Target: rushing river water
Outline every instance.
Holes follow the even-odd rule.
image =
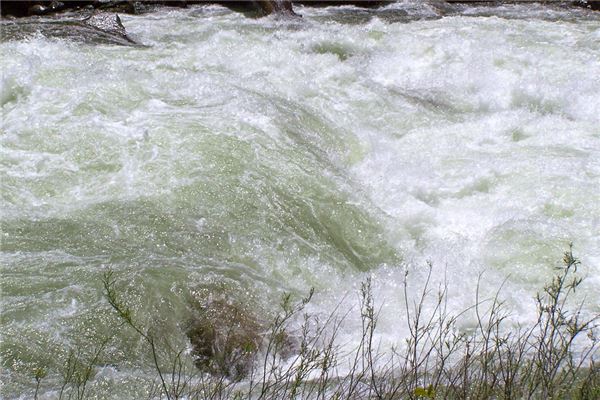
[[[433,263],[435,285],[447,279],[450,309],[459,312],[473,304],[478,281],[487,296],[504,284],[501,295],[511,310],[513,323],[529,323],[535,316],[533,297],[552,276],[571,240],[582,263],[579,273],[586,278],[576,294],[586,314],[600,312],[600,15],[585,10],[509,6],[497,8],[454,7],[442,19],[436,7],[418,2],[405,2],[374,12],[352,8],[298,9],[302,20],[252,19],[218,6],[162,11],[139,16],[121,16],[128,33],[146,47],[85,43],[38,34],[17,40],[6,37],[0,45],[2,124],[1,138],[2,222],[2,351],[5,398],[30,398],[36,381],[21,372],[29,365],[49,363],[65,348],[85,345],[111,329],[122,339],[109,346],[113,363],[100,367],[93,390],[99,398],[135,398],[143,347],[131,333],[115,325],[103,294],[101,279],[108,267],[114,271],[133,309],[145,320],[159,320],[172,329],[173,340],[186,340],[178,328],[186,319],[190,293],[218,287],[262,310],[274,310],[283,291],[303,296],[313,286],[317,292],[308,310],[326,315],[341,303],[344,311],[358,305],[357,287],[370,275],[376,303],[381,309],[377,338],[385,349],[404,340],[402,283],[406,272],[414,288],[425,278],[427,260]],[[357,337],[358,312],[350,312],[340,334],[340,343],[350,346]]]

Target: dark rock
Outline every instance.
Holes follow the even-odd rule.
[[[135,7],[134,2],[130,1],[123,1],[97,0],[94,6],[96,9],[101,10],[107,12],[117,12],[122,13],[135,14]]]
[[[139,14],[151,11],[160,6],[164,6],[186,8],[189,2],[182,0],[141,0],[137,1],[131,0],[124,1],[102,0],[96,0],[95,7],[102,10],[116,12],[132,14]],[[202,2],[208,2],[207,0]]]
[[[2,0],[0,3],[1,12],[3,16],[10,14],[18,17],[22,17],[30,15],[41,15],[55,12],[59,12],[69,8],[81,7],[93,3],[93,1],[82,0],[78,1],[60,1],[56,0],[50,1],[8,1]]]
[[[52,1],[49,7],[49,10],[53,12],[61,11],[61,10],[65,9],[65,5],[63,2],[57,1]]]
[[[247,302],[238,301],[232,293],[232,288],[217,285],[210,288],[205,288],[195,292],[191,305],[193,315],[186,331],[192,347],[192,354],[195,358],[196,366],[201,370],[217,376],[222,376],[237,380],[241,379],[249,373],[253,358],[260,346],[265,325],[258,316],[256,310],[251,308]]]
[[[454,6],[443,0],[430,0],[427,4],[433,7],[437,12],[440,16],[446,14],[453,12],[455,10],[455,6]]]
[[[384,6],[389,4],[395,2],[395,0],[382,0],[384,1],[376,0],[328,0],[324,1],[314,0],[294,0],[293,3],[301,4],[306,6],[325,7],[334,6],[349,5],[353,5],[357,7],[368,8],[375,8]]]
[[[292,2],[287,0],[264,0],[242,1],[226,1],[221,0],[212,2],[226,7],[237,12],[241,12],[248,17],[260,17],[272,14],[283,16],[299,16],[293,11]],[[198,4],[194,1],[188,1],[189,4]]]
[[[28,10],[34,3],[30,1],[6,1],[2,0],[0,3],[0,7],[2,16],[11,15],[16,17],[20,17],[28,15]]]
[[[39,4],[35,4],[28,9],[28,15],[43,15],[47,13],[48,12],[48,8],[43,6]]]
[[[285,0],[256,0],[254,2],[261,11],[266,15],[275,14],[287,16],[297,16],[293,9],[292,2]]]
[[[183,0],[178,0],[180,1],[174,0],[176,1],[171,1],[165,2],[165,5],[181,8],[187,8],[187,1]]]

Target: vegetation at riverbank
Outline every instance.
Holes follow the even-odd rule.
[[[563,265],[535,298],[537,318],[530,326],[510,327],[507,321],[510,313],[501,300],[501,290],[486,298],[476,287],[476,302],[470,309],[454,314],[448,308],[447,284],[436,288],[431,282],[432,266],[428,265],[427,278],[419,289],[411,288],[405,279],[402,291],[406,307],[403,312],[409,333],[404,343],[386,353],[380,349],[377,341],[378,311],[369,278],[362,285],[360,291],[360,340],[351,352],[344,351],[339,342],[340,329],[347,314],[337,309],[324,320],[305,311],[313,293],[295,302],[288,294],[282,298],[280,312],[267,323],[249,322],[245,313],[229,303],[217,317],[197,320],[195,337],[188,332],[193,349],[176,347],[170,339],[137,319],[136,311],[127,306],[127,293],[121,289],[117,276],[109,269],[102,280],[105,296],[117,322],[134,332],[140,340],[136,348],[147,353],[155,377],[149,380],[147,397],[151,399],[423,399],[596,399],[600,394],[600,372],[598,366],[598,315],[587,318],[581,315],[582,305],[573,304],[572,297],[583,280],[577,273],[579,263],[570,249],[564,253]],[[35,388],[34,398],[42,398],[38,394],[53,392],[60,399],[86,399],[103,352],[113,338],[69,353],[65,363],[52,367],[35,367],[30,372]],[[457,324],[463,314],[475,312],[477,327],[469,332],[459,330]],[[59,373],[59,387],[48,387],[46,376]],[[222,318],[230,314],[229,324]]]

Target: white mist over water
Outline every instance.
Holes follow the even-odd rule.
[[[406,269],[415,288],[423,281],[427,259],[433,263],[435,284],[448,280],[450,309],[460,311],[474,304],[478,279],[487,297],[504,283],[501,296],[514,311],[514,322],[532,322],[534,295],[551,276],[572,240],[586,279],[577,295],[587,314],[600,311],[600,18],[586,12],[508,6],[488,17],[489,9],[467,8],[461,14],[435,19],[432,9],[409,10],[403,21],[393,22],[394,5],[369,19],[353,8],[300,9],[303,20],[249,19],[217,6],[121,17],[128,31],[148,48],[90,45],[39,36],[1,43],[2,92],[2,300],[3,358],[43,359],[44,340],[69,343],[79,334],[92,330],[106,316],[96,310],[106,308],[99,281],[107,266],[128,279],[134,305],[151,316],[162,300],[172,303],[174,321],[185,314],[184,292],[225,279],[254,301],[273,307],[280,291],[307,292],[313,285],[318,290],[310,311],[326,314],[342,301],[346,309],[357,305],[356,289],[367,276],[372,276],[376,303],[382,305],[378,330],[384,347],[401,343],[405,334],[401,289]],[[352,345],[359,312],[350,315],[340,340]],[[120,354],[125,366],[115,376],[136,375],[135,358]]]

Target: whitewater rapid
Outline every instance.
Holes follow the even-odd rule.
[[[514,324],[531,322],[535,317],[533,298],[559,266],[570,241],[582,263],[579,272],[585,279],[576,295],[587,315],[600,312],[600,16],[588,11],[537,6],[457,7],[443,17],[435,7],[404,1],[375,12],[350,8],[298,9],[303,19],[248,18],[219,6],[120,17],[131,36],[148,47],[93,45],[38,35],[0,43],[2,126],[1,138],[2,226],[2,352],[6,398],[26,397],[35,383],[19,375],[24,365],[52,357],[50,349],[61,349],[99,335],[111,315],[101,290],[101,274],[110,267],[126,285],[132,306],[148,319],[158,318],[176,328],[185,318],[188,292],[222,285],[266,309],[274,309],[282,292],[306,294],[312,286],[317,291],[308,311],[326,315],[342,302],[344,309],[357,308],[360,283],[370,276],[380,313],[378,340],[384,349],[399,344],[406,336],[402,283],[407,271],[411,287],[418,288],[425,278],[428,260],[434,267],[434,286],[448,282],[449,309],[459,312],[474,304],[477,284],[489,296],[501,287]],[[110,349],[115,366],[104,366],[95,389],[99,396],[134,397],[141,356],[127,351],[139,347],[129,333],[118,331],[125,343]],[[349,313],[339,340],[350,348],[358,339],[359,313]],[[474,322],[464,318],[465,330]]]

